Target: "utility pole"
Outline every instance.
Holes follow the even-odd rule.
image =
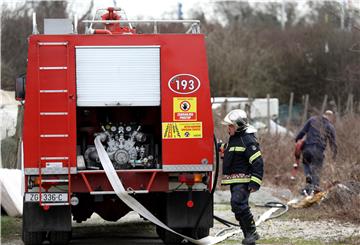
[[[351,33],[352,28],[353,14],[353,10],[352,1],[350,0],[348,0],[348,10],[349,16],[348,31],[350,31]]]
[[[341,30],[344,30],[344,25],[345,11],[344,4],[345,4],[344,0],[342,0],[340,3],[341,7],[341,11],[340,16],[341,14],[340,19],[340,26]]]
[[[270,103],[270,94],[267,94],[267,132],[270,133],[271,129],[270,131],[271,124],[270,120],[271,120]]]
[[[182,4],[181,2],[178,2],[178,19],[181,20],[183,19]]]
[[[287,135],[289,133],[289,129],[291,124],[292,116],[293,104],[294,98],[294,94],[292,91],[290,94],[289,108],[288,111],[288,118],[286,128],[287,128],[286,131]]]
[[[285,3],[286,5],[285,0],[282,0],[281,7],[281,24],[282,30],[285,30]]]

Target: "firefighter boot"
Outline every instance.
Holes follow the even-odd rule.
[[[246,235],[246,228],[241,219],[240,218],[239,224],[244,237],[245,239]]]
[[[257,242],[255,241],[261,238],[260,237],[258,233],[256,232],[256,228],[254,220],[250,212],[248,215],[242,217],[241,220],[243,220],[239,223],[243,223],[244,229],[242,229],[244,233],[244,237],[246,237],[242,240],[242,244],[247,245],[253,245]]]

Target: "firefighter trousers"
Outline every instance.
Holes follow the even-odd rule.
[[[256,229],[255,224],[252,213],[251,213],[249,205],[249,200],[250,192],[248,189],[248,185],[247,183],[241,184],[243,183],[239,184],[233,184],[230,186],[231,194],[231,203],[232,211],[235,215],[235,217],[239,222],[241,228],[243,232],[245,237],[249,234],[255,233]]]

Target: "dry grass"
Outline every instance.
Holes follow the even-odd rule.
[[[328,146],[325,158],[324,165],[321,177],[321,183],[322,187],[327,189],[332,187],[337,183],[342,183],[348,185],[349,182],[360,183],[360,158],[359,154],[360,150],[360,132],[359,115],[344,117],[338,120],[335,125],[337,134],[338,154],[336,161],[331,159],[331,153]],[[297,181],[290,181],[290,173],[294,159],[293,155],[294,147],[294,139],[289,137],[274,136],[262,135],[259,140],[261,144],[265,162],[265,180],[270,183],[287,187],[293,191],[298,192],[305,183],[302,167],[299,169]],[[354,222],[360,223],[360,192],[358,191],[344,195],[335,193],[346,191],[332,188],[333,192],[330,192],[329,201],[324,204],[324,216],[336,218]]]

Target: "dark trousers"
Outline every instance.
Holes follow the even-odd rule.
[[[231,194],[231,203],[232,211],[235,215],[235,217],[239,222],[241,228],[244,234],[244,237],[248,237],[248,236],[253,234],[256,232],[256,228],[252,213],[251,213],[248,201],[249,201],[249,198],[250,192],[248,189],[248,184],[233,184],[230,186]]]
[[[244,214],[245,213],[250,213],[250,209],[248,201],[249,199],[250,192],[248,189],[248,184],[233,184],[230,186],[231,194],[231,205],[232,211],[235,215],[235,217],[239,222],[240,220],[240,216]]]
[[[323,164],[324,157],[323,150],[315,145],[311,145],[313,146],[305,146],[303,150],[303,159],[304,173],[307,179],[310,177],[311,183],[315,186],[319,186],[320,184],[320,176]]]

